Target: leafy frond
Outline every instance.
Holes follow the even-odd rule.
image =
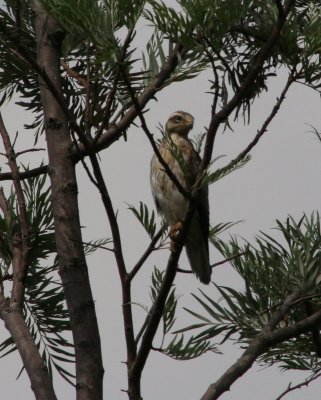
[[[319,142],[321,142],[321,132],[315,127],[310,125],[311,130],[308,132],[311,133],[316,137]]]
[[[209,342],[211,341],[203,341],[205,340],[198,341],[192,336],[185,342],[184,335],[175,335],[171,342],[170,342],[166,348],[158,349],[157,350],[170,357],[176,360],[189,360],[197,358],[203,355],[207,352],[210,351],[218,353],[216,347]]]
[[[204,175],[202,182],[202,184],[207,185],[209,185],[215,182],[216,182],[229,174],[243,167],[251,160],[251,156],[247,154],[244,158],[233,160],[223,168],[220,168],[213,172],[212,173],[208,172]]]
[[[198,331],[194,339],[201,340],[219,339],[223,342],[228,339],[243,343],[248,343],[262,331],[270,319],[272,314],[280,307],[287,296],[292,293],[300,292],[300,297],[292,306],[286,318],[279,323],[276,329],[295,324],[305,318],[321,306],[321,244],[320,219],[318,213],[313,213],[309,219],[305,214],[298,222],[289,216],[284,223],[277,221],[275,226],[281,235],[277,239],[263,232],[257,236],[254,245],[243,240],[241,245],[235,237],[225,244],[222,240],[216,240],[212,242],[225,258],[232,258],[231,263],[242,279],[244,288],[239,290],[224,286],[214,285],[216,291],[210,296],[201,290],[200,295],[193,295],[202,311],[198,312],[187,309],[190,314],[197,319],[197,322],[176,332]],[[309,333],[298,337],[284,341],[268,350],[260,357],[260,361],[268,364],[278,362],[282,368],[315,369],[320,350]],[[240,257],[231,257],[239,253]]]
[[[150,212],[147,206],[147,205],[140,201],[139,208],[139,209],[135,207],[132,205],[128,205],[128,209],[132,211],[135,216],[139,221],[140,222],[151,239],[155,236],[156,228],[155,215],[154,211]]]
[[[101,238],[103,239],[92,240],[88,242],[84,243],[84,251],[86,255],[89,255],[95,252],[97,249],[110,250],[110,249],[105,246],[114,242],[113,241],[111,238]]]
[[[61,376],[70,383],[73,384],[74,375],[61,366],[65,363],[74,363],[74,350],[73,345],[70,341],[66,339],[66,332],[70,331],[69,318],[65,303],[63,290],[61,284],[57,282],[57,272],[58,266],[56,262],[52,267],[39,267],[31,274],[26,278],[26,299],[24,313],[26,323],[42,355],[42,357],[49,371],[53,371],[53,366]]]
[[[178,299],[176,292],[175,287],[173,287],[168,296],[166,302],[162,316],[163,334],[163,339],[167,333],[171,330],[175,322],[176,318],[176,311]],[[152,285],[150,289],[150,296],[153,304],[155,300],[156,300],[164,278],[165,271],[161,271],[155,266],[152,276]]]
[[[25,299],[23,313],[26,323],[38,347],[50,374],[54,369],[71,384],[73,375],[63,368],[63,363],[74,363],[73,345],[66,337],[70,331],[69,318],[65,302],[63,289],[58,276],[58,265],[55,259],[56,253],[55,239],[53,231],[53,215],[49,188],[46,181],[46,175],[24,180],[22,184],[24,192],[29,230],[29,267],[28,274],[25,279]],[[1,236],[0,243],[0,253],[2,261],[1,270],[2,275],[8,274],[11,266],[12,255],[13,237],[20,232],[20,227],[17,212],[18,207],[15,195],[12,191],[7,201],[10,219],[0,215]],[[0,344],[0,352],[1,358],[17,349],[9,337]],[[45,261],[54,264],[47,266],[40,265]]]
[[[244,221],[237,221],[235,222],[231,222],[219,223],[215,225],[210,228],[209,236],[209,240],[215,240],[216,237],[223,232],[229,229],[235,225]]]

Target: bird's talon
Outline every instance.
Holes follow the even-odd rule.
[[[170,246],[170,250],[174,253],[177,249],[177,242],[182,229],[183,225],[182,221],[178,221],[178,222],[171,226],[169,236],[171,240]]]
[[[176,241],[181,231],[183,226],[182,221],[178,221],[178,222],[171,226],[169,236],[172,240],[172,241]]]

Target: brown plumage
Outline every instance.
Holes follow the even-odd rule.
[[[188,137],[188,133],[192,129],[194,120],[193,116],[187,112],[177,111],[171,114],[167,122],[164,137],[159,148],[160,153],[167,164],[181,184],[186,190],[190,191],[195,183],[199,170],[201,160]],[[192,270],[202,283],[209,284],[211,275],[211,269],[209,261],[208,236],[209,230],[209,214],[208,191],[208,187],[202,187],[192,219],[188,231],[185,245],[186,251]],[[156,155],[154,155],[151,161],[151,170],[150,179],[152,192],[156,205],[157,209],[164,217],[168,224],[172,227],[178,222],[184,220],[190,202],[181,194],[175,185],[165,172]]]

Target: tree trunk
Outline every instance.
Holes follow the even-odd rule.
[[[39,77],[44,117],[44,122],[49,158],[49,172],[51,183],[53,212],[54,216],[56,243],[59,262],[59,271],[62,281],[69,314],[75,347],[77,396],[77,400],[102,400],[102,380],[104,371],[102,363],[100,339],[95,309],[89,279],[87,266],[82,244],[82,240],[77,197],[77,184],[74,164],[68,157],[68,150],[72,143],[66,114],[56,100],[52,92]],[[45,11],[40,2],[36,0],[34,4],[35,16],[35,26],[37,42],[37,60],[40,67],[51,81],[58,93],[62,96],[59,50],[51,38],[58,30],[58,26],[54,18]]]

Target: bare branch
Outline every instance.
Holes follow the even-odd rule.
[[[131,281],[139,271],[149,256],[155,249],[155,247],[158,241],[161,237],[166,229],[165,225],[159,229],[159,230],[155,235],[151,241],[148,247],[135,265],[130,272],[127,277],[128,280]]]
[[[140,390],[140,379],[143,369],[152,347],[152,343],[158,328],[162,315],[167,297],[172,287],[176,274],[178,261],[182,250],[182,244],[177,247],[176,252],[172,252],[169,258],[163,282],[156,299],[141,329],[138,339],[141,337],[141,341],[136,359],[129,370],[129,393],[135,398],[140,398],[138,397]],[[184,226],[182,232],[184,231]]]
[[[16,152],[15,155],[17,157],[24,154],[32,152],[44,151],[47,149],[41,148],[31,148],[33,149],[28,149],[20,151],[21,152]]]
[[[34,168],[33,169],[21,172],[20,171],[18,172],[19,180],[22,180],[48,173],[49,169],[47,165],[42,165],[42,166]],[[3,172],[5,173],[0,173],[0,181],[4,181],[13,180],[13,176],[11,172]]]
[[[216,267],[231,261],[242,256],[247,254],[246,252],[242,252],[242,253],[237,254],[220,261],[215,263],[210,266],[212,269]],[[194,272],[190,270],[180,269],[182,268],[177,268],[177,271],[181,273],[185,273],[190,274]]]
[[[284,397],[289,393],[295,390],[299,389],[304,386],[308,386],[311,382],[321,377],[321,371],[320,373],[314,374],[309,377],[302,382],[292,386],[290,382],[288,386],[275,400],[280,400]]]

